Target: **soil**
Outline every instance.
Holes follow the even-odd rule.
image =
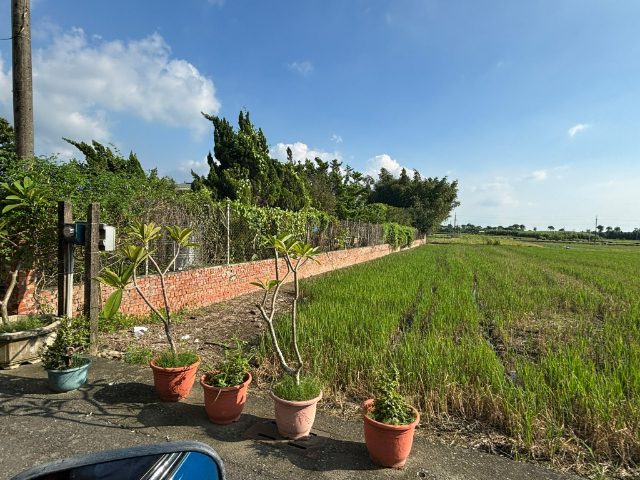
[[[265,332],[266,325],[257,307],[263,296],[262,292],[256,292],[237,297],[231,300],[192,310],[177,315],[172,326],[173,339],[187,348],[196,351],[204,365],[212,365],[223,359],[223,345],[233,345],[232,338],[235,336],[251,345],[257,345]],[[137,339],[133,332],[133,328],[111,333],[101,333],[100,338],[102,346],[101,356],[119,359],[124,357],[130,346],[137,349],[150,349],[157,355],[168,348],[164,327],[161,323],[140,325],[149,329]],[[286,284],[281,287],[276,307],[277,312],[290,308],[293,291],[292,285]]]

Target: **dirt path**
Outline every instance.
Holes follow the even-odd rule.
[[[256,305],[262,298],[260,291],[237,297],[231,300],[192,310],[180,315],[173,327],[174,339],[183,343],[187,348],[196,350],[204,364],[212,364],[222,358],[222,345],[230,343],[233,335],[254,345],[258,343],[265,331],[265,324]],[[167,343],[163,324],[139,325],[149,328],[141,337],[135,338],[132,328],[111,333],[101,333],[100,337],[102,356],[114,358],[123,357],[130,346],[141,349],[147,348],[158,354],[167,348]],[[293,287],[288,284],[282,287],[277,307],[278,311],[290,308],[290,300],[293,294]]]

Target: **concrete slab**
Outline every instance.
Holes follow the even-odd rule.
[[[365,447],[361,423],[345,420],[319,412],[314,427],[331,435],[316,459],[246,438],[244,433],[256,423],[273,417],[273,405],[270,399],[250,394],[245,410],[239,421],[227,426],[216,426],[209,422],[204,409],[202,388],[196,384],[187,400],[177,403],[164,403],[158,400],[150,370],[96,357],[91,367],[87,384],[77,391],[60,394],[49,389],[45,372],[40,365],[27,365],[14,370],[0,372],[0,429],[2,441],[2,454],[0,458],[0,476],[6,479],[33,465],[61,458],[103,450],[178,440],[194,440],[208,444],[219,453],[227,468],[229,479],[340,479],[425,478],[435,480],[494,480],[521,480],[528,479],[569,480],[577,477],[469,449],[443,446],[417,437],[406,466],[398,470],[380,468],[371,462]]]

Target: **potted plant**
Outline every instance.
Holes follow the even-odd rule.
[[[40,354],[44,367],[48,374],[49,383],[52,389],[57,392],[64,392],[76,390],[86,382],[88,369],[92,362],[91,358],[80,356],[89,345],[89,324],[85,317],[80,316],[72,318],[63,317],[60,321],[55,340],[52,344],[43,347]]]
[[[178,226],[166,227],[167,233],[175,245],[175,254],[163,270],[154,257],[155,251],[149,249],[150,242],[160,238],[162,229],[153,223],[146,224],[139,222],[135,222],[128,232],[131,241],[124,246],[123,252],[128,265],[122,264],[117,271],[105,268],[97,280],[106,285],[115,289],[105,303],[104,314],[106,318],[111,318],[119,309],[124,291],[134,289],[152,311],[162,321],[169,346],[160,356],[154,358],[150,363],[154,376],[154,383],[161,399],[165,401],[178,401],[187,397],[193,385],[200,360],[195,352],[184,350],[179,352],[174,341],[171,328],[173,323],[172,310],[168,297],[165,280],[166,275],[178,258],[181,248],[189,248],[198,246],[189,242],[189,238],[193,231],[189,228],[182,228]],[[160,279],[164,310],[153,304],[140,286],[136,271],[147,259],[151,262]]]
[[[252,376],[249,372],[249,362],[252,354],[246,357],[243,353],[243,347],[248,343],[236,337],[232,337],[236,347],[232,353],[227,345],[224,349],[225,359],[213,368],[206,367],[205,372],[199,380],[204,390],[205,407],[209,419],[214,423],[220,425],[226,425],[238,420],[243,410],[246,400],[248,387],[252,380]]]
[[[361,411],[364,423],[365,443],[373,461],[383,466],[388,467],[398,468],[403,466],[411,450],[415,428],[421,420],[418,411],[413,407],[406,403],[398,391],[399,383],[399,373],[395,365],[390,373],[381,371],[376,388],[376,398],[364,401]]]
[[[31,269],[36,261],[43,257],[44,249],[54,243],[55,231],[47,216],[48,205],[44,197],[45,189],[26,176],[23,179],[0,184],[4,205],[0,217],[0,261],[8,279],[3,296],[0,300],[1,323],[0,328],[0,368],[14,368],[25,362],[39,361],[39,351],[53,341],[60,318],[54,315],[8,315],[9,304],[18,281],[19,273],[25,268]]]
[[[276,279],[251,283],[265,291],[262,300],[257,306],[266,324],[279,362],[285,373],[285,378],[271,389],[270,396],[274,400],[275,416],[279,434],[286,438],[297,439],[308,436],[314,422],[317,402],[322,398],[321,384],[315,379],[301,376],[303,361],[298,347],[296,317],[299,294],[299,270],[311,260],[319,264],[317,258],[320,253],[318,248],[293,239],[291,234],[282,234],[278,236],[263,236],[263,243],[274,250]],[[281,286],[291,274],[293,276],[294,292],[291,308],[291,330],[292,346],[296,359],[296,366],[290,366],[285,358],[277,338],[274,326],[277,299]],[[287,270],[283,278],[279,278],[279,257],[284,260]]]

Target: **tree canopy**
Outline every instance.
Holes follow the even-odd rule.
[[[313,207],[339,219],[356,220],[378,223],[392,222],[417,228],[425,232],[432,231],[442,222],[459,203],[457,199],[457,181],[450,182],[447,177],[423,179],[417,171],[411,180],[403,168],[399,178],[395,178],[387,169],[381,169],[378,180],[364,175],[336,159],[329,162],[318,158],[295,162],[290,148],[287,149],[287,161],[283,163],[270,157],[268,142],[261,128],[257,128],[251,123],[248,111],[240,111],[237,130],[224,118],[202,114],[213,123],[214,150],[208,156],[209,174],[201,176],[192,171],[194,179],[192,188],[197,191],[204,187],[209,189],[214,200],[228,199],[250,205],[276,207],[296,211],[309,207]]]

